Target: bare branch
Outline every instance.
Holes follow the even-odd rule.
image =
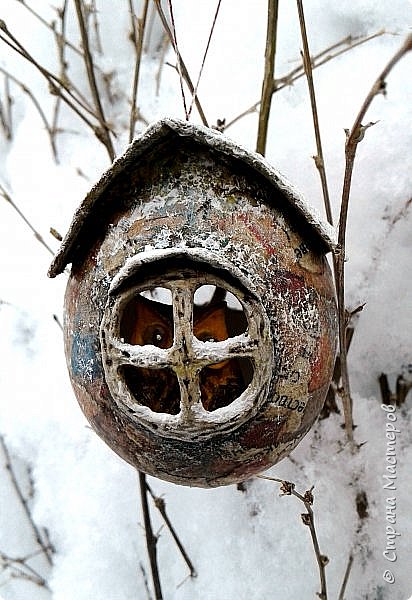
[[[94,70],[93,58],[90,50],[88,33],[86,27],[83,12],[83,4],[81,0],[74,0],[79,26],[81,36],[84,55],[84,60],[88,77],[89,85],[94,102],[96,113],[99,123],[101,129],[99,138],[106,148],[112,162],[115,158],[115,154],[112,142],[109,128],[107,125],[96,81]]]
[[[338,600],[344,600],[344,596],[347,584],[353,564],[354,558],[352,553],[350,553],[342,584],[338,598]]]
[[[267,32],[265,54],[265,64],[260,105],[259,121],[256,152],[265,155],[267,139],[268,126],[273,90],[274,71],[277,36],[278,12],[278,0],[268,0],[268,11]]]
[[[176,543],[181,554],[189,569],[190,573],[190,577],[196,577],[197,573],[192,563],[179,538],[167,514],[166,509],[166,505],[164,499],[155,495],[153,491],[146,481],[146,486],[153,500],[156,507],[159,511],[163,518],[173,538]]]
[[[67,9],[67,0],[64,0],[62,8],[57,11],[61,25],[60,28],[60,32],[57,32],[54,27],[55,38],[59,60],[60,68],[60,72],[59,79],[65,82],[69,81],[67,74],[67,63],[65,57],[65,51],[66,47],[65,40],[66,17]],[[56,98],[55,103],[51,129],[53,136],[53,142],[58,130],[58,121],[62,100],[59,94]],[[57,151],[55,157],[56,162],[58,162]]]
[[[214,17],[208,39],[205,51],[203,57],[197,81],[193,91],[191,101],[188,112],[188,119],[190,117],[195,99],[197,95],[197,92],[202,75],[206,59],[209,49],[211,41],[217,20],[221,5],[222,0],[218,0],[218,2]]]
[[[345,170],[342,194],[338,234],[338,248],[336,254],[336,283],[338,300],[339,320],[339,344],[342,375],[342,385],[341,396],[344,409],[346,429],[349,442],[353,440],[352,404],[347,363],[346,340],[345,284],[345,267],[346,233],[347,220],[353,169],[358,144],[363,139],[365,132],[365,127],[362,122],[369,107],[376,95],[386,93],[386,78],[395,66],[412,48],[412,34],[410,34],[401,47],[390,60],[376,80],[364,101],[351,129],[347,134],[345,149]]]
[[[131,34],[136,56],[133,81],[129,129],[129,143],[133,140],[135,132],[135,127],[138,115],[137,100],[137,96],[139,80],[141,60],[143,51],[143,43],[144,35],[147,19],[149,0],[145,0],[141,18],[136,18],[133,7],[133,1],[129,0],[129,7],[132,26],[132,30]]]
[[[0,194],[14,209],[30,229],[33,233],[35,237],[48,251],[50,253],[54,256],[53,250],[49,247],[40,234],[33,226],[23,213],[18,207],[3,186],[0,183]]]
[[[302,495],[295,490],[295,484],[287,481],[262,475],[258,475],[259,478],[276,482],[281,484],[281,495],[292,495],[299,499],[304,505],[307,512],[301,515],[303,524],[309,527],[310,532],[319,571],[321,590],[317,595],[322,600],[327,600],[327,589],[325,568],[329,561],[328,557],[321,553],[317,536],[315,525],[315,519],[312,507],[314,501],[313,492],[313,487]]]
[[[13,99],[12,99],[10,91],[10,77],[5,73],[4,82],[4,95],[5,101],[3,107],[3,102],[0,101],[0,117],[1,125],[3,129],[6,139],[10,141],[12,139],[13,131],[12,108]]]
[[[147,549],[148,553],[151,570],[153,584],[155,595],[155,600],[162,600],[162,593],[158,567],[157,560],[157,537],[154,535],[151,523],[149,505],[148,505],[146,477],[144,473],[138,471],[139,478],[141,501],[143,515]]]
[[[53,157],[57,163],[57,152],[55,140],[55,131],[52,126],[49,125],[47,118],[44,112],[40,103],[35,96],[27,86],[0,66],[0,72],[4,74],[7,79],[12,82],[16,85],[29,97],[40,117],[47,132],[49,139]]]
[[[332,214],[325,168],[322,146],[319,122],[314,84],[312,70],[312,64],[307,36],[303,5],[302,0],[297,0],[298,11],[303,47],[303,63],[308,85],[311,105],[317,152],[316,156],[313,157],[320,176],[324,203],[327,219],[330,224],[333,224]]]
[[[87,104],[84,103],[82,99],[74,94],[70,86],[65,82],[61,80],[38,63],[11,33],[4,22],[0,20],[0,29],[7,37],[0,34],[0,40],[2,41],[31,64],[36,67],[45,78],[49,85],[49,92],[53,95],[60,96],[69,107],[98,137],[99,129],[86,117],[85,112],[97,119],[97,117]]]
[[[347,52],[387,32],[382,30],[367,37],[356,37],[348,36],[328,47],[313,57],[311,62],[313,70],[329,62],[338,56]],[[304,64],[300,64],[285,75],[272,81],[273,88],[272,94],[280,91],[292,85],[304,75]],[[232,126],[238,121],[248,115],[256,112],[260,104],[260,100],[258,101],[228,122],[225,126],[225,130]]]
[[[183,59],[175,42],[173,34],[170,28],[163,10],[160,3],[160,0],[154,0],[163,26],[172,44],[176,54],[177,62],[176,70],[180,73],[187,85],[191,94],[194,95],[194,87]],[[197,94],[195,94],[195,103],[201,119],[204,125],[208,127],[208,123]]]
[[[13,487],[26,515],[35,537],[36,541],[40,547],[50,565],[53,565],[53,558],[52,560],[53,549],[49,543],[45,543],[39,529],[33,519],[27,500],[24,495],[18,482],[15,472],[14,472],[8,448],[2,435],[0,435],[0,443],[5,459],[5,467],[9,474]]]

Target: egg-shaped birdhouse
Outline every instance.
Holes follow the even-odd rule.
[[[141,471],[175,483],[205,487],[236,483],[264,470],[289,454],[310,428],[322,408],[334,367],[337,322],[333,282],[325,255],[333,245],[326,227],[316,219],[296,191],[259,155],[247,151],[216,131],[173,119],[165,119],[150,127],[107,171],[82,202],[48,274],[54,277],[72,263],[65,299],[65,351],[74,392],[91,426],[115,452]]]

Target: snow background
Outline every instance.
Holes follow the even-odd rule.
[[[347,264],[347,307],[354,308],[365,301],[349,354],[356,440],[362,447],[355,456],[347,448],[339,414],[317,423],[294,453],[265,474],[295,482],[301,493],[314,485],[316,523],[321,551],[331,560],[326,569],[329,597],[337,599],[350,551],[355,555],[345,599],[406,600],[412,595],[410,499],[412,495],[411,393],[403,409],[397,411],[397,492],[384,491],[387,416],[381,409],[377,378],[382,371],[388,374],[393,388],[396,375],[411,362],[411,207],[404,208],[411,196],[411,59],[409,55],[388,76],[388,96],[375,98],[366,120],[377,121],[358,148],[349,214]],[[37,525],[47,528],[56,551],[52,570],[40,556],[30,563],[47,578],[50,591],[0,572],[1,600],[123,600],[148,598],[139,564],[149,573],[136,472],[109,450],[89,428],[75,401],[66,371],[61,332],[52,315],[61,317],[66,275],[50,281],[45,275],[51,258],[12,209],[0,197],[0,428],[28,492],[26,469],[29,465],[34,487],[30,508]],[[319,590],[318,572],[308,530],[301,522],[302,504],[292,497],[280,498],[278,484],[254,478],[243,493],[233,486],[215,490],[188,489],[149,478],[151,487],[166,500],[168,513],[199,574],[197,578],[183,582],[188,572],[166,528],[161,529],[158,550],[162,588],[166,600],[285,600],[314,598]],[[384,28],[388,33],[332,61],[314,72],[326,166],[335,219],[338,215],[344,165],[344,128],[350,128],[371,84],[410,30],[412,6],[407,0],[326,3],[306,0],[305,11],[312,55],[348,35],[368,35]],[[9,142],[0,134],[0,180],[24,214],[56,251],[59,243],[48,234],[51,225],[64,235],[79,202],[109,164],[106,151],[73,115],[63,110],[61,123],[66,130],[58,138],[59,165],[51,157],[48,137],[36,111],[20,89],[13,85],[13,139]],[[260,98],[266,28],[266,1],[224,0],[198,93],[210,123],[235,117]],[[312,158],[315,146],[306,85],[304,79],[274,95],[266,157],[294,183],[314,206],[323,211],[319,180]],[[133,50],[127,38],[129,23],[127,4],[102,2],[97,5],[105,55],[97,60],[105,71],[113,70],[117,104],[106,108],[117,130],[116,151],[120,155],[127,147],[127,101],[133,73]],[[158,96],[154,79],[159,65],[155,31],[142,64],[139,107],[148,122],[165,115],[184,117],[176,70],[164,65]],[[217,2],[210,0],[195,2],[176,0],[174,4],[178,45],[194,81],[199,69]],[[38,549],[10,482],[0,450],[0,552],[17,558]],[[2,0],[0,15],[14,35],[49,69],[59,70],[52,35],[15,0]],[[280,3],[276,75],[283,75],[297,64],[301,45],[295,3]],[[55,102],[40,75],[1,44],[0,63],[33,90],[49,116]],[[386,543],[385,508],[387,495],[396,495],[397,562],[390,563],[382,556]],[[228,136],[254,150],[258,115],[250,114],[226,131]],[[80,61],[69,52],[70,76],[87,91],[86,77]],[[360,490],[367,492],[369,518],[359,521],[354,500]],[[28,2],[48,20],[55,18],[54,8],[46,1]],[[80,44],[72,6],[68,26],[69,39]],[[387,584],[381,576],[388,567],[395,575],[395,584]],[[155,532],[163,525],[160,516],[152,510]],[[170,48],[165,59],[175,64]],[[193,122],[200,122],[194,109]]]

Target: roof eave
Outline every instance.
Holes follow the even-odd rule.
[[[241,146],[215,130],[174,118],[165,118],[148,127],[146,131],[129,146],[123,155],[116,159],[111,166],[89,192],[75,213],[67,233],[49,268],[48,276],[52,278],[61,273],[72,260],[76,241],[83,227],[84,222],[100,197],[112,181],[134,161],[171,133],[184,137],[188,137],[204,145],[237,159],[251,167],[271,183],[280,189],[292,205],[304,218],[323,243],[327,250],[333,251],[336,246],[336,237],[334,228],[327,223],[323,222],[314,209],[308,205],[302,196],[285,177],[275,169],[259,154],[252,152]]]

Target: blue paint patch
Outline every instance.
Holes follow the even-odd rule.
[[[103,375],[100,362],[98,359],[100,352],[100,343],[97,336],[89,333],[74,332],[73,339],[71,357],[71,368],[73,376],[79,380],[92,382],[98,379],[102,379]]]

